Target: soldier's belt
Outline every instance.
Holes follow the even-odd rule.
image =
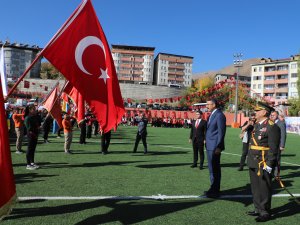
[[[251,150],[255,150],[266,151],[271,149],[268,147],[261,146],[251,145],[250,148]]]

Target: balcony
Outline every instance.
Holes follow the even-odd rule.
[[[288,93],[288,87],[284,87],[282,88],[278,88],[276,89],[276,93]]]
[[[270,84],[275,84],[275,80],[265,80],[264,83],[265,85]]]
[[[288,85],[288,79],[278,79],[274,82],[277,84],[284,84]]]
[[[269,88],[271,89],[265,89],[263,90],[264,94],[274,94],[275,93],[275,89],[273,88],[274,89]]]

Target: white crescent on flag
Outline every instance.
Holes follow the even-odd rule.
[[[92,74],[87,71],[84,67],[82,61],[82,56],[86,48],[92,45],[96,45],[100,46],[103,50],[105,58],[106,58],[106,55],[104,46],[102,42],[98,37],[94,36],[87,36],[79,41],[78,45],[76,46],[75,55],[75,60],[78,66],[85,74],[92,75]]]

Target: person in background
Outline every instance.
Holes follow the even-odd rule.
[[[143,144],[144,148],[144,154],[146,154],[148,153],[147,146],[147,139],[146,141],[147,133],[147,126],[148,122],[147,118],[146,118],[144,113],[141,113],[140,117],[136,116],[136,121],[138,126],[138,130],[137,132],[135,144],[134,146],[133,153],[136,153],[137,151],[138,145],[141,139],[142,139]]]
[[[102,129],[100,127],[101,141],[101,152],[103,155],[108,154],[108,149],[110,144],[111,136],[111,130],[105,133],[104,133]]]
[[[286,124],[284,119],[284,115],[279,115],[278,111],[275,111],[271,112],[270,118],[280,129],[280,142],[279,151],[277,157],[277,166],[275,167],[274,174],[275,177],[279,177],[280,175],[280,171],[281,155],[285,148],[286,138],[287,134],[286,129]]]
[[[249,170],[250,181],[254,207],[255,210],[246,213],[251,216],[256,216],[256,222],[265,222],[271,219],[271,214],[272,182],[272,177],[271,173],[276,165],[278,150],[279,152],[280,136],[280,129],[273,121],[269,119],[270,114],[273,108],[266,104],[262,102],[258,102],[258,104],[255,108],[256,114],[256,123],[254,127],[250,141],[250,145],[248,153],[247,159]]]
[[[86,144],[86,119],[83,119],[83,120],[79,122],[78,126],[80,129],[80,133],[79,144]]]
[[[35,162],[34,158],[38,139],[39,129],[41,125],[41,119],[37,114],[36,108],[34,104],[33,104],[26,106],[24,115],[25,119],[24,121],[27,131],[27,135],[28,145],[26,155],[27,164],[26,169],[30,170],[34,170],[39,168],[39,167]]]
[[[208,120],[207,125],[206,136],[205,140],[207,156],[208,164],[210,179],[211,186],[207,192],[205,192],[206,197],[211,198],[218,198],[220,194],[221,172],[221,167],[220,163],[221,153],[225,148],[224,140],[226,132],[226,118],[222,111],[218,107],[218,103],[216,99],[211,99],[207,101],[207,108],[211,113]]]
[[[72,127],[70,119],[70,116],[67,114],[65,114],[62,123],[64,130],[65,141],[64,146],[64,150],[66,154],[72,154],[71,150],[70,149],[71,144],[72,142],[72,138],[73,134]]]
[[[203,119],[202,120],[202,115],[203,115],[202,111],[199,111],[195,113],[196,119],[192,124],[189,141],[193,146],[193,163],[191,166],[191,168],[193,168],[197,167],[198,155],[199,153],[200,159],[200,170],[204,169],[203,168],[204,160],[204,146],[206,130],[207,126],[207,122]]]
[[[249,118],[249,121],[246,121],[241,127],[241,131],[243,135],[242,140],[243,146],[242,151],[242,155],[240,161],[240,165],[238,169],[238,171],[243,171],[245,164],[246,159],[248,152],[249,147],[249,143],[252,131],[253,131],[255,122],[256,121],[255,117],[255,113],[252,113]]]
[[[12,119],[13,119],[15,127],[16,137],[16,152],[17,154],[21,154],[23,153],[22,149],[22,145],[24,134],[24,113],[22,113],[20,108],[15,108],[13,111]]]
[[[53,119],[50,113],[47,113],[44,121],[42,126],[43,130],[43,135],[44,143],[49,143],[48,138],[49,133],[51,129],[51,124],[53,124]]]

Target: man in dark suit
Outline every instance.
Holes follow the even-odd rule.
[[[203,168],[204,158],[204,145],[205,137],[207,122],[203,119],[202,118],[203,112],[201,111],[197,112],[196,113],[196,119],[197,120],[193,121],[191,129],[189,142],[192,143],[193,147],[193,163],[191,166],[191,168],[193,168],[197,167],[198,155],[199,153],[200,159],[200,170],[204,169]]]
[[[141,139],[142,139],[143,144],[144,148],[144,154],[147,154],[147,143],[146,139],[147,135],[147,127],[148,121],[144,113],[143,113],[139,116],[141,117],[136,117],[136,121],[138,125],[138,129],[136,137],[135,145],[133,151],[133,153],[136,153],[138,145]]]
[[[275,168],[274,175],[279,177],[280,175],[280,171],[281,153],[284,151],[286,139],[286,124],[284,119],[282,120],[279,119],[279,112],[277,111],[273,111],[270,116],[270,120],[272,120],[280,129],[280,144],[278,153],[277,158],[277,165]],[[283,115],[282,116],[283,118]]]
[[[247,159],[248,163],[250,180],[254,206],[256,211],[247,212],[247,214],[253,216],[257,216],[256,221],[259,222],[265,222],[271,219],[270,212],[271,207],[272,189],[272,176],[271,174],[276,164],[280,141],[280,130],[278,126],[272,121],[268,118],[273,108],[262,102],[258,102],[258,104],[255,108],[257,121],[254,127],[251,137],[249,150]]]
[[[219,197],[220,193],[221,172],[221,168],[220,163],[221,153],[225,148],[224,142],[224,138],[226,133],[226,118],[222,111],[218,107],[218,103],[216,99],[211,99],[207,101],[207,108],[211,113],[208,120],[205,140],[207,156],[209,172],[210,176],[210,181],[211,185],[209,190],[204,194],[210,198],[215,198]]]

